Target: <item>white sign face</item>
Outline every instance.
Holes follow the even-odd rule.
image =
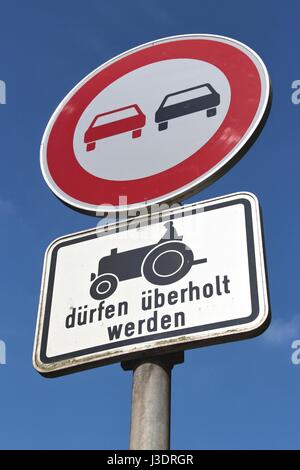
[[[257,54],[244,44],[222,36],[194,34],[165,38],[139,46],[112,59],[95,70],[76,85],[58,107],[46,128],[41,146],[41,166],[44,178],[51,189],[60,199],[77,209],[93,213],[132,210],[170,200],[176,200],[183,196],[196,191],[222,174],[233,164],[233,159],[240,157],[246,144],[250,145],[265,121],[270,106],[270,81],[265,65]]]
[[[211,340],[221,342],[232,338],[237,339],[258,333],[267,325],[269,308],[258,202],[254,195],[247,193],[238,193],[231,195],[166,211],[149,218],[145,217],[64,237],[53,242],[46,254],[34,355],[34,365],[42,374],[65,373],[77,367],[85,367],[133,358],[146,351],[150,353],[195,347]]]

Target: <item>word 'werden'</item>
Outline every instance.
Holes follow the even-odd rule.
[[[71,308],[71,312],[66,316],[65,325],[66,329],[71,329],[94,323],[101,323],[101,327],[106,324],[107,332],[107,339],[110,341],[129,338],[133,336],[138,336],[176,328],[184,328],[186,325],[186,313],[179,308],[175,313],[169,314],[165,313],[163,307],[185,304],[189,302],[202,302],[217,296],[225,295],[230,293],[230,280],[228,275],[217,275],[212,282],[201,285],[197,285],[191,280],[185,288],[163,292],[157,288],[142,292],[140,306],[140,312],[147,312],[151,311],[151,316],[133,321],[126,321],[130,315],[129,306],[127,301],[118,302],[117,304],[106,304],[104,300],[100,301],[97,308],[91,308],[87,305],[80,306]],[[107,325],[110,320],[112,324]]]

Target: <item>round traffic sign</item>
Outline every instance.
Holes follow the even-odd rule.
[[[257,54],[245,45],[232,39],[219,36],[195,34],[165,38],[139,46],[114,58],[98,68],[76,85],[55,111],[46,129],[41,146],[41,166],[45,180],[55,194],[66,203],[76,209],[93,213],[129,209],[135,209],[169,200],[175,200],[208,184],[232,165],[254,139],[264,123],[270,104],[270,81],[265,65]]]

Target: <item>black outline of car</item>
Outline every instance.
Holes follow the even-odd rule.
[[[207,117],[215,116],[217,111],[216,107],[220,105],[220,95],[216,91],[208,82],[204,84],[200,85],[166,95],[155,114],[155,122],[158,123],[158,130],[161,131],[167,129],[169,120],[197,112],[205,110]],[[185,93],[202,88],[205,87],[209,89],[211,93],[194,98],[181,101],[171,105],[167,105],[167,100],[171,97],[179,95],[183,95],[183,100]]]

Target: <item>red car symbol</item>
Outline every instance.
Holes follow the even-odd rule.
[[[141,136],[142,131],[141,129],[145,126],[146,118],[145,116],[137,104],[132,104],[134,105],[127,106],[97,115],[93,120],[91,124],[85,133],[84,138],[84,142],[86,144],[86,150],[91,151],[95,149],[96,145],[96,141],[105,138],[115,135],[127,132],[132,132],[132,138],[137,138]]]

